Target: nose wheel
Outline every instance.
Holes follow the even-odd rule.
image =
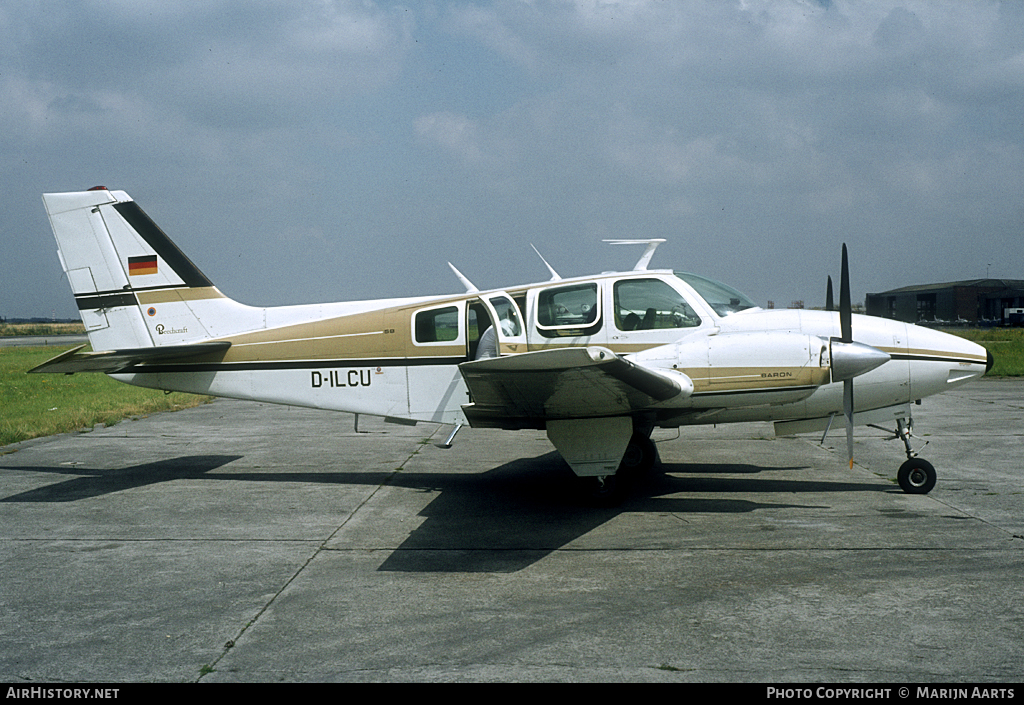
[[[934,487],[937,477],[933,465],[922,458],[909,458],[899,469],[897,475],[898,483],[905,493],[912,494],[926,494]]]
[[[937,476],[934,468],[930,462],[918,457],[916,452],[911,448],[910,441],[912,423],[910,419],[897,419],[895,437],[903,441],[907,457],[907,461],[900,466],[897,475],[897,481],[903,491],[909,494],[927,494],[936,484]]]

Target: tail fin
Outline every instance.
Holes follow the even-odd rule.
[[[250,317],[244,313],[255,310],[227,299],[125,192],[97,187],[83,192],[43,194],[43,200],[57,243],[62,266],[66,272],[93,349],[97,351],[133,349],[187,344],[209,339],[225,331],[216,331],[218,321],[233,319],[235,325]]]

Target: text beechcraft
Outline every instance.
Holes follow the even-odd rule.
[[[452,266],[467,292],[453,295],[263,308],[245,306],[223,295],[126,193],[99,187],[82,192],[45,194],[43,199],[93,352],[72,349],[36,368],[32,372],[100,372],[138,386],[379,416],[395,422],[447,424],[460,426],[542,430],[596,499],[617,501],[631,477],[657,461],[652,429],[695,424],[773,421],[778,435],[846,427],[851,468],[854,424],[887,424],[904,443],[907,457],[897,477],[904,492],[927,493],[935,483],[935,469],[910,449],[911,404],[985,374],[993,360],[984,348],[954,336],[892,320],[853,315],[845,244],[838,311],[761,310],[736,290],[698,275],[647,268],[659,240],[614,242],[648,245],[633,271],[563,279],[545,261],[551,280],[502,290],[480,291]]]

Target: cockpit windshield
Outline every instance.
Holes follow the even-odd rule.
[[[746,296],[735,289],[719,282],[695,274],[680,272],[673,273],[692,287],[719,316],[727,316],[748,309],[757,308],[757,305]]]

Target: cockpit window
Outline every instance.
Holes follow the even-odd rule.
[[[725,316],[748,309],[757,308],[757,305],[746,296],[733,288],[719,282],[700,276],[689,273],[674,272],[674,274],[692,287],[718,315]]]
[[[696,327],[702,322],[699,317],[676,290],[660,279],[626,279],[614,283],[614,306],[616,327],[620,330],[627,331]]]

